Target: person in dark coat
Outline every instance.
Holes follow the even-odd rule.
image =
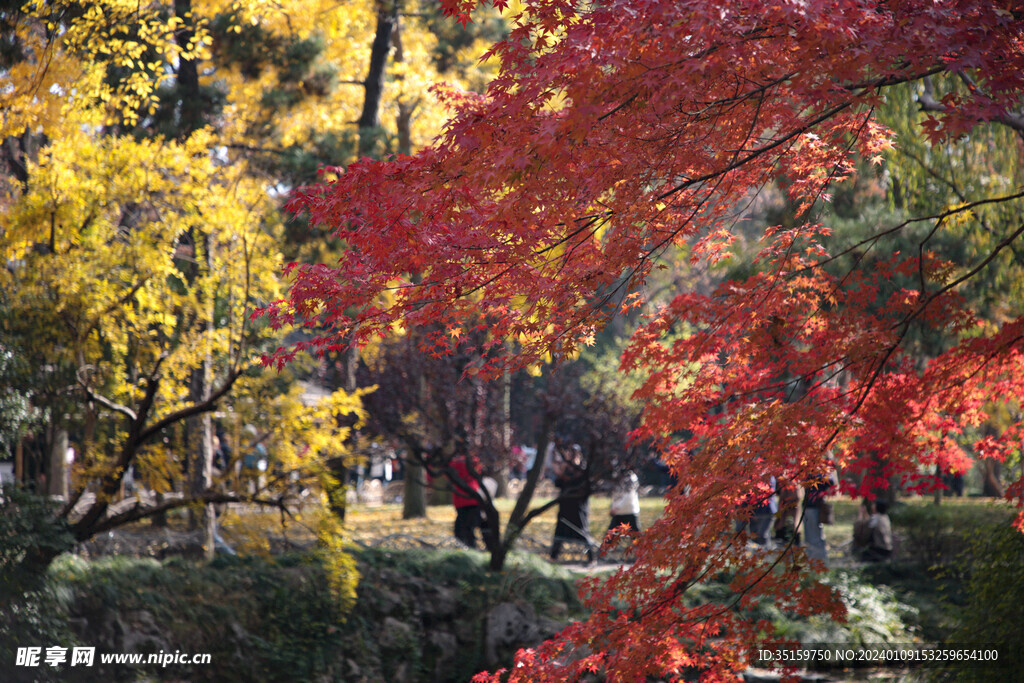
[[[774,548],[771,533],[774,517],[778,509],[778,498],[776,492],[776,478],[770,475],[764,485],[756,488],[749,495],[749,499],[740,506],[740,517],[736,522],[735,527],[738,534],[744,534],[749,541],[763,549],[770,550]]]
[[[594,562],[596,545],[589,532],[589,483],[581,449],[578,445],[573,445],[567,454],[555,453],[555,484],[560,490],[558,509],[558,519],[550,554],[552,560],[557,561],[563,544],[567,542],[586,544],[588,562]]]

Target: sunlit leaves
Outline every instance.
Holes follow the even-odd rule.
[[[895,254],[881,238],[910,228],[975,236],[979,214],[1011,208],[1021,181],[992,172],[976,193],[884,226],[858,244],[837,243],[829,228],[807,223],[808,217],[865,158],[877,166],[901,150],[969,138],[982,122],[1010,126],[1024,86],[1024,58],[1019,39],[1021,17],[985,2],[815,3],[617,1],[580,5],[554,0],[524,2],[508,38],[491,49],[502,66],[485,97],[441,89],[454,115],[434,145],[413,157],[352,165],[325,184],[298,192],[290,206],[354,247],[338,265],[297,267],[289,301],[271,312],[274,324],[305,322],[313,309],[337,331],[306,346],[375,338],[394,325],[431,324],[445,331],[482,315],[496,337],[520,342],[513,365],[572,355],[604,320],[609,304],[643,288],[659,255],[671,247],[685,249],[695,264],[734,262],[749,197],[768,184],[784,185],[796,210],[789,224],[765,231],[749,275],[704,291],[679,293],[636,334],[623,359],[624,368],[642,370],[643,436],[652,440],[679,479],[662,519],[638,542],[636,565],[591,590],[592,617],[536,651],[522,653],[510,680],[573,679],[598,666],[611,681],[684,676],[691,666],[711,681],[736,675],[765,625],[747,622],[740,608],[763,597],[792,612],[841,611],[835,593],[804,576],[811,563],[799,552],[775,559],[749,554],[731,526],[751,494],[773,475],[807,484],[836,464],[869,490],[893,475],[917,476],[920,467],[961,468],[965,457],[956,435],[985,419],[985,405],[1022,391],[1019,321],[986,324],[963,292],[965,282],[1016,248],[1019,222],[978,241],[977,258],[962,267],[925,243]],[[942,88],[921,129],[904,130],[878,114],[894,85],[938,81],[941,73],[972,85]],[[732,594],[695,607],[684,601],[690,585],[722,574],[731,577]],[[936,358],[912,357],[906,341],[911,329],[926,329],[945,340]],[[477,2],[445,2],[446,13],[465,23]],[[840,273],[829,267],[837,261],[853,264]]]

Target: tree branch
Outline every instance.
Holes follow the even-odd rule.
[[[82,378],[82,372],[87,368],[79,368],[77,375],[78,384],[85,392],[88,398],[116,412],[126,416],[132,421],[137,420],[137,413],[127,406],[117,403],[110,399],[94,391]]]
[[[924,82],[924,90],[917,98],[922,111],[944,114],[949,114],[949,109],[935,98],[934,86],[930,77],[925,77]],[[1005,111],[990,121],[1001,123],[1024,135],[1024,115],[1009,111]],[[967,74],[960,74],[961,78],[973,92],[981,90]]]
[[[167,415],[141,431],[138,439],[140,444],[147,441],[168,426],[177,422],[196,415],[214,410],[218,401],[231,390],[233,385],[244,370],[240,368],[231,371],[226,377],[223,384],[207,398],[202,401],[186,407]]]
[[[242,495],[206,490],[197,495],[169,500],[156,505],[146,506],[140,501],[133,507],[123,512],[106,518],[91,527],[91,536],[148,517],[175,509],[198,503],[208,504],[213,503],[249,502],[268,507],[278,508],[287,513],[287,504],[283,498],[273,499],[250,498]]]

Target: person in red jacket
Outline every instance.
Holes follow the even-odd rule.
[[[485,529],[480,504],[481,489],[476,474],[470,473],[465,456],[458,455],[449,463],[457,476],[450,478],[453,488],[453,502],[456,512],[456,517],[454,527],[454,534],[457,539],[469,548],[476,549],[476,528],[480,528],[486,546]]]

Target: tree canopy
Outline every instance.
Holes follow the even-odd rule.
[[[812,2],[615,0],[600,3],[530,0],[514,18],[509,36],[490,48],[501,68],[484,95],[436,87],[452,115],[436,142],[416,154],[329,169],[325,182],[296,192],[289,205],[347,245],[337,264],[292,265],[290,295],[267,312],[274,325],[316,324],[319,336],[266,359],[282,365],[300,350],[322,351],[379,337],[396,328],[431,324],[423,351],[443,355],[467,343],[466,326],[487,331],[481,347],[489,361],[466,371],[485,375],[575,354],[616,311],[634,307],[662,252],[679,248],[696,264],[716,264],[732,257],[750,203],[767,185],[786,187],[794,219],[763,229],[749,275],[706,291],[681,291],[639,328],[622,357],[622,371],[642,369],[643,437],[654,444],[681,484],[670,492],[664,516],[640,538],[634,566],[589,587],[592,616],[535,651],[521,653],[510,680],[575,680],[583,671],[603,671],[610,680],[641,680],[646,676],[729,678],[747,664],[753,644],[777,642],[768,625],[745,620],[743,608],[765,599],[794,614],[843,611],[835,593],[807,571],[818,566],[795,547],[777,555],[749,554],[731,524],[769,476],[810,484],[833,467],[861,474],[846,489],[872,496],[891,475],[927,490],[933,467],[960,469],[969,453],[1001,459],[1020,448],[1019,424],[963,442],[962,438],[1023,389],[1021,302],[1005,300],[995,316],[968,289],[1018,247],[1023,190],[1016,170],[994,182],[957,186],[963,196],[936,206],[904,194],[906,214],[856,237],[835,233],[817,208],[865,166],[892,164],[897,149],[933,150],[974,140],[982,126],[1009,131],[1002,139],[1021,155],[1024,15],[1012,2],[933,0]],[[895,88],[916,84],[923,120],[896,133],[883,113]],[[728,579],[729,595],[695,605],[686,600],[688,588],[710,578]],[[955,260],[935,247],[948,232],[985,235]],[[907,341],[923,331],[942,339],[927,358],[910,352]],[[467,23],[477,0],[445,0],[446,12]],[[1024,481],[1007,491],[1020,506]],[[895,246],[911,233],[910,249]]]
[[[0,4],[0,372],[2,457],[31,443],[31,465],[22,480],[66,499],[60,515],[71,519],[76,539],[193,501],[252,499],[228,481],[211,479],[215,410],[239,464],[246,449],[264,442],[277,466],[314,483],[323,458],[352,459],[352,448],[344,443],[359,414],[361,392],[340,390],[312,408],[295,379],[311,375],[310,363],[283,377],[261,372],[254,360],[272,333],[245,312],[281,296],[281,254],[330,249],[332,244],[297,239],[280,212],[281,198],[292,186],[315,179],[315,168],[324,162],[344,163],[362,152],[410,151],[427,141],[445,113],[427,94],[427,85],[442,76],[470,84],[485,71],[464,56],[480,32],[455,29],[431,31],[440,11],[414,3],[198,0],[57,2]],[[129,471],[156,497],[112,511]],[[390,41],[374,63],[374,33],[384,19],[391,22]],[[66,476],[65,455],[69,438],[77,452],[72,476]],[[246,422],[259,426],[253,440],[243,435]],[[280,487],[262,502],[282,502]],[[371,82],[386,89],[370,99]]]

